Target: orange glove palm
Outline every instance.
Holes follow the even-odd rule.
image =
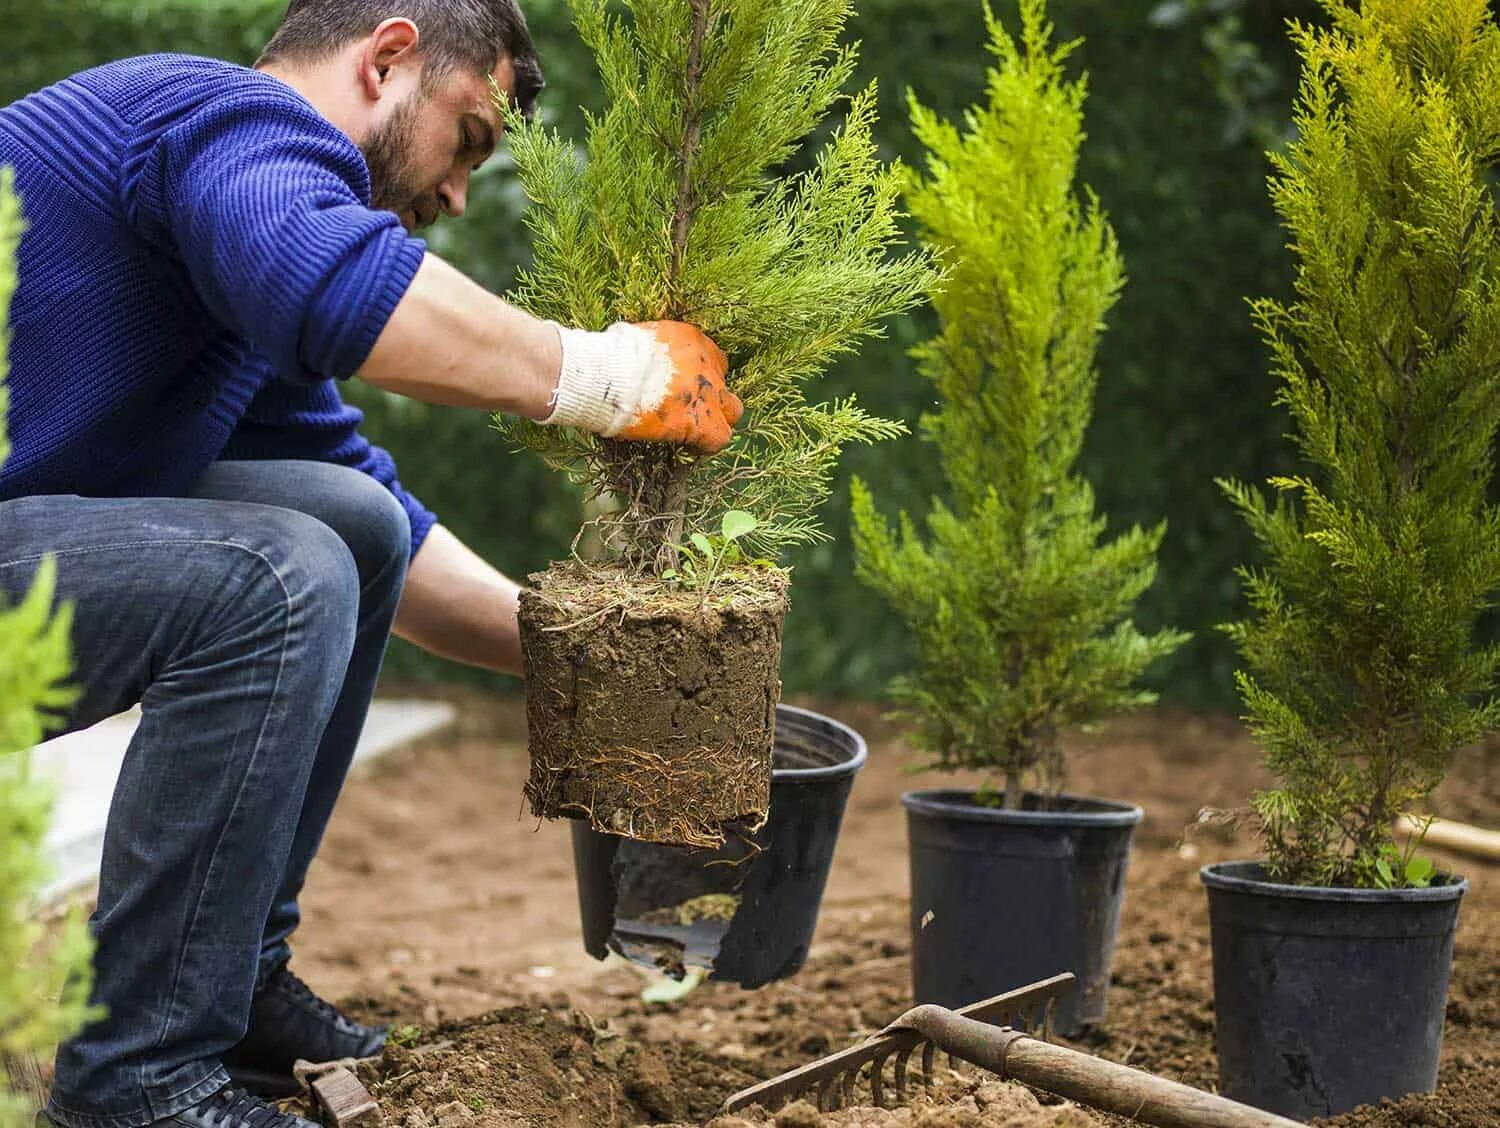
[[[696,327],[679,321],[641,323],[638,327],[651,333],[666,353],[669,370],[664,387],[644,394],[631,422],[619,433],[619,438],[684,444],[710,453],[724,449],[731,442],[733,426],[743,417],[743,404],[725,385],[729,364],[724,352]]]

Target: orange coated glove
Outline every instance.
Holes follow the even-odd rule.
[[[732,429],[744,413],[741,401],[724,386],[729,362],[720,348],[697,328],[682,322],[661,321],[634,325],[620,322],[600,334],[557,326],[563,343],[563,364],[553,412],[543,423],[583,428],[608,437],[681,444],[706,453],[721,451],[732,440]]]

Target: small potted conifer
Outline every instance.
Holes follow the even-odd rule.
[[[858,576],[888,598],[915,635],[919,666],[893,688],[934,768],[989,771],[995,781],[980,790],[926,790],[905,796],[910,837],[914,980],[916,999],[955,1007],[1064,970],[1078,973],[1080,989],[1054,1018],[1064,1032],[1102,1018],[1130,840],[1142,812],[1131,805],[1063,795],[1063,732],[1154,698],[1131,686],[1146,667],[1185,640],[1177,631],[1143,634],[1129,620],[1134,602],[1152,583],[1163,528],[1130,530],[1106,543],[1090,486],[1074,469],[1094,398],[1096,340],[1122,285],[1122,264],[1111,228],[1093,196],[1074,185],[1087,80],[1064,74],[1074,43],[1054,47],[1042,0],[1023,0],[1020,43],[987,11],[990,44],[998,62],[988,75],[988,101],[967,111],[961,132],[912,100],[914,130],[929,151],[926,177],[913,177],[906,198],[926,243],[942,255],[949,277],[934,301],[942,326],[916,356],[940,397],[940,409],[923,419],[925,435],[938,446],[951,500],[934,500],[925,539],[906,516],[893,532],[861,482],[854,483],[854,513]]]
[[[1270,482],[1276,501],[1245,485],[1225,486],[1266,553],[1263,568],[1242,572],[1251,615],[1230,629],[1245,664],[1237,679],[1244,707],[1277,786],[1254,797],[1266,860],[1208,866],[1203,872],[1211,914],[1221,1087],[1231,1097],[1297,1118],[1335,1114],[1363,1103],[1435,1086],[1457,912],[1466,885],[1392,839],[1392,821],[1435,788],[1457,748],[1494,730],[1500,720],[1500,647],[1479,641],[1478,623],[1500,592],[1500,510],[1487,502],[1500,402],[1500,232],[1490,174],[1500,118],[1500,32],[1484,0],[1324,0],[1330,27],[1291,27],[1303,64],[1294,143],[1274,157],[1271,191],[1296,256],[1295,297],[1254,306],[1308,472]]]
[[[855,48],[838,44],[852,0],[811,0],[790,6],[751,0],[572,0],[576,26],[599,63],[607,107],[589,120],[585,147],[514,120],[511,150],[529,201],[536,260],[518,284],[515,301],[538,316],[597,330],[617,321],[682,320],[701,327],[728,354],[730,387],[746,408],[731,447],[712,457],[665,445],[623,443],[578,431],[501,420],[505,433],[581,483],[600,515],[593,524],[594,559],[565,561],[534,577],[520,604],[531,761],[527,794],[538,817],[571,816],[592,834],[707,853],[661,873],[700,872],[714,849],[769,848],[753,836],[768,818],[778,728],[799,733],[800,771],[836,775],[838,811],[864,743],[843,729],[829,742],[826,725],[779,706],[781,641],[790,577],[775,561],[783,549],[823,538],[816,518],[842,447],[898,435],[901,426],[867,415],[851,398],[809,403],[808,389],[830,362],[922,299],[934,270],[922,251],[897,255],[899,177],[876,159],[873,87],[847,98],[845,119],[807,171],[789,176],[780,170],[838,103],[855,66]],[[726,921],[738,913],[735,897],[696,890],[683,905],[684,882],[654,875],[639,911],[678,921]],[[797,896],[820,898],[821,876]],[[661,957],[674,970],[680,951]]]
[[[35,584],[20,605],[6,607],[0,599],[0,1128],[29,1128],[39,1104],[35,1057],[84,1024],[91,1014],[87,1006],[91,944],[82,915],[76,912],[49,935],[36,914],[36,898],[46,877],[43,845],[52,807],[50,787],[31,774],[28,750],[41,741],[74,696],[62,683],[69,671],[69,613],[53,614],[54,568],[49,560],[39,568]],[[22,227],[9,169],[0,169],[0,463],[9,454],[4,430],[8,340],[7,316],[16,281],[15,254]]]

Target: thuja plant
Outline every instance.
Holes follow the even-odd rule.
[[[1072,43],[1054,46],[1041,0],[1024,0],[1019,42],[986,10],[994,67],[988,72],[987,101],[965,112],[961,129],[912,100],[913,129],[928,151],[925,175],[912,175],[906,199],[925,242],[944,257],[948,282],[934,297],[941,331],[915,353],[922,373],[936,390],[941,407],[923,419],[924,436],[937,445],[950,497],[933,501],[924,532],[904,513],[896,530],[879,514],[867,486],[857,481],[852,492],[858,577],[888,598],[913,631],[918,651],[916,669],[892,687],[898,705],[915,723],[918,743],[941,769],[979,768],[1004,780],[983,793],[1015,809],[1032,779],[1050,793],[1061,789],[1061,731],[1154,699],[1133,685],[1142,670],[1185,640],[1176,630],[1143,635],[1129,620],[1134,603],[1152,582],[1163,526],[1103,539],[1106,525],[1076,464],[1095,396],[1097,338],[1123,284],[1123,267],[1113,233],[1095,197],[1075,187],[1087,79],[1066,77]]]
[[[1225,485],[1265,552],[1264,566],[1241,572],[1250,616],[1229,628],[1245,664],[1237,679],[1245,709],[1278,785],[1254,797],[1274,879],[1319,886],[1424,884],[1431,870],[1392,843],[1392,821],[1437,786],[1456,748],[1493,730],[1499,720],[1500,647],[1480,641],[1478,626],[1500,589],[1500,512],[1487,501],[1500,399],[1500,234],[1488,172],[1500,154],[1500,36],[1485,0],[1325,0],[1328,28],[1292,27],[1304,70],[1295,115],[1297,140],[1274,161],[1271,193],[1296,259],[1294,299],[1253,304],[1307,472],[1269,481],[1274,500],[1243,484]]]
[[[42,567],[28,596],[17,607],[0,606],[0,1126],[30,1126],[34,1110],[13,1087],[22,1079],[12,1076],[13,1067],[48,1049],[87,1020],[88,966],[91,948],[82,917],[71,916],[49,936],[37,916],[37,895],[46,876],[43,842],[52,810],[51,789],[33,777],[27,750],[40,741],[73,696],[62,684],[69,671],[68,612],[53,614],[54,573],[50,563]],[[4,384],[8,339],[6,316],[16,283],[15,254],[22,226],[9,170],[0,170],[0,462],[6,457]]]
[[[642,838],[714,844],[724,819],[766,810],[787,579],[775,564],[782,550],[823,537],[817,517],[843,446],[895,436],[900,425],[866,414],[851,398],[816,402],[809,389],[831,361],[878,331],[884,319],[919,302],[933,272],[925,254],[892,254],[898,235],[898,176],[878,161],[873,136],[875,90],[844,96],[857,51],[838,43],[852,0],[765,3],[761,0],[572,0],[576,24],[599,64],[607,107],[589,120],[582,152],[568,140],[513,119],[511,148],[530,206],[536,258],[513,297],[536,315],[595,330],[619,321],[683,320],[699,326],[722,347],[731,363],[728,383],[747,409],[732,446],[712,458],[668,445],[624,443],[573,430],[501,420],[504,432],[580,482],[601,510],[598,559],[557,567],[536,581],[522,604],[534,771],[529,789],[538,813],[584,815],[605,829]],[[782,172],[814,129],[840,106],[845,118],[806,172]]]

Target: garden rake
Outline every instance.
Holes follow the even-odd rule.
[[[857,1080],[867,1072],[873,1105],[884,1108],[886,1063],[893,1062],[893,1084],[898,1102],[907,1095],[909,1063],[920,1049],[923,1085],[930,1084],[935,1054],[939,1049],[958,1059],[1086,1106],[1164,1128],[1292,1128],[1295,1122],[1191,1087],[1050,1043],[1050,1018],[1055,1002],[1075,986],[1075,976],[1065,973],[955,1011],[933,1005],[918,1006],[868,1041],[732,1095],[723,1107],[726,1114],[755,1105],[773,1108],[799,1096],[813,1095],[819,1110],[827,1111],[852,1103]]]

